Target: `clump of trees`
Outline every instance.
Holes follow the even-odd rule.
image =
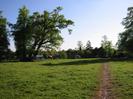
[[[119,34],[118,47],[119,51],[120,51],[124,54],[131,57],[133,56],[133,7],[129,7],[128,10],[127,16],[123,19],[122,24],[124,27],[125,31]]]
[[[113,47],[112,42],[108,40],[106,35],[104,35],[103,38],[101,45],[102,50],[103,48],[103,53],[104,55],[102,56],[107,57],[114,57],[115,48]]]
[[[101,47],[97,48],[98,47],[94,48],[91,46],[91,42],[88,40],[85,46],[84,45],[82,42],[83,41],[78,41],[77,44],[77,48],[73,49],[63,50],[58,51],[54,50],[45,51],[44,54],[45,58],[51,58],[52,57],[47,57],[50,56],[48,55],[53,56],[52,58],[60,58],[65,59],[69,58],[67,59],[82,58],[111,58],[116,57],[116,49],[112,46],[112,42],[108,40],[106,36],[104,36],[102,41],[101,42]]]
[[[114,46],[113,48],[112,42],[108,40],[106,36],[104,36],[102,41],[101,42],[101,47],[97,48],[98,47],[94,48],[91,46],[91,42],[88,40],[85,46],[82,45],[84,44],[80,41],[78,41],[78,45],[77,43],[78,49],[76,50],[72,50],[75,51],[75,55],[80,55],[81,58],[111,58],[115,56],[115,52],[114,54],[115,50]]]
[[[63,9],[60,7],[58,7],[51,12],[45,11],[42,14],[38,12],[35,12],[31,15],[29,15],[29,11],[25,6],[20,9],[19,10],[18,19],[17,17],[17,22],[14,24],[10,24],[10,26],[12,30],[12,34],[14,38],[16,48],[16,52],[17,58],[21,61],[28,61],[33,59],[38,53],[42,48],[44,50],[58,48],[61,44],[63,41],[63,39],[61,35],[61,30],[66,28],[71,25],[73,25],[73,21],[70,20],[65,18],[64,15],[60,14],[60,11]],[[68,29],[69,32],[72,30]]]
[[[98,48],[93,48],[90,41],[87,41],[86,45],[84,46],[82,42],[83,41],[78,41],[77,47],[76,49],[60,50],[62,51],[56,50],[62,43],[63,41],[61,34],[62,29],[66,29],[67,28],[69,33],[71,34],[72,30],[68,28],[75,23],[71,19],[66,19],[64,15],[59,13],[62,9],[62,7],[58,7],[52,11],[51,12],[47,11],[42,12],[44,13],[35,12],[31,14],[29,14],[29,10],[24,6],[23,7],[19,9],[19,11],[16,23],[13,24],[9,22],[7,22],[7,18],[3,17],[1,10],[0,13],[0,61],[4,60],[15,59],[22,61],[32,61],[39,54],[43,55],[45,59],[46,58],[91,58],[95,57],[106,58],[112,58],[129,57],[133,57],[133,7],[129,7],[128,10],[127,16],[123,19],[122,24],[123,25],[125,30],[121,33],[119,34],[119,38],[117,44],[117,48],[113,48],[112,42],[107,39],[107,36],[103,36],[103,40],[101,42],[101,46]],[[11,35],[14,39],[16,50],[16,52],[12,52],[9,48],[9,38]],[[8,25],[8,30],[7,28]],[[10,30],[12,31],[7,31]]]

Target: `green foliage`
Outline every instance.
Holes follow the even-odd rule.
[[[90,57],[94,57],[92,55],[93,47],[91,46],[91,42],[88,40],[85,47],[84,54],[85,54],[84,57],[89,58]]]
[[[92,50],[92,55],[93,57],[97,57],[98,59],[98,57],[105,58],[106,54],[104,49],[102,47],[98,48],[97,47]]]
[[[59,58],[63,59],[67,59],[68,57],[66,51],[62,50],[64,51],[59,51],[58,54],[59,54]]]
[[[87,41],[86,46],[86,50],[91,51],[93,49],[91,45],[91,42],[89,41]]]
[[[17,55],[20,60],[22,57],[22,60],[26,58],[27,57],[31,58],[36,57],[36,56],[41,49],[45,50],[54,49],[59,47],[63,41],[63,39],[61,35],[61,30],[68,27],[69,25],[73,25],[73,21],[70,20],[65,18],[64,15],[60,14],[60,11],[63,9],[60,7],[58,7],[51,12],[46,11],[45,10],[43,14],[38,13],[40,12],[35,12],[31,15],[28,15],[29,10],[25,7],[24,7],[20,9],[18,17],[17,22],[16,24],[13,24],[13,33],[16,47],[17,51]],[[69,32],[72,30],[68,29]]]
[[[59,14],[61,10],[60,6],[59,8],[58,6],[57,8],[52,11],[53,12],[44,11],[44,13],[42,14],[37,13],[39,12],[32,13],[34,14],[30,17],[32,29],[32,37],[31,50],[34,50],[35,53],[31,53],[35,56],[38,52],[40,48],[48,49],[55,48],[59,47],[63,40],[63,39],[60,34],[62,29],[67,28],[68,26],[73,24],[74,23],[70,20],[65,19],[64,15]]]
[[[14,63],[1,63],[0,66],[0,98],[3,99],[86,99],[90,99],[94,97],[96,89],[98,88],[99,83],[98,78],[99,70],[101,65],[98,63],[92,64],[88,64],[92,61],[96,61],[96,59],[83,59],[79,60],[47,60],[40,62],[28,62],[24,63],[20,62]],[[85,63],[84,61],[88,62],[89,63]]]
[[[71,59],[75,58],[75,55],[77,55],[77,51],[72,49],[68,49],[66,52],[69,59]]]
[[[9,44],[8,39],[7,28],[6,27],[7,23],[6,18],[5,19],[2,15],[2,13],[0,10],[0,62],[2,59],[6,59],[7,55],[6,57],[8,50],[8,46]]]
[[[124,31],[124,32],[119,34],[119,39],[118,44],[119,50],[130,52],[132,53],[133,51],[133,30],[128,30]]]
[[[19,13],[16,24],[13,24],[12,27],[12,32],[13,32],[12,34],[14,37],[15,44],[16,48],[16,52],[17,56],[20,60],[24,60],[26,58],[27,50],[27,45],[29,44],[30,40],[30,35],[31,37],[29,30],[28,31],[29,27],[28,24],[29,26],[28,20],[29,22],[29,12],[28,10],[25,6],[23,7],[20,9],[19,8]]]
[[[112,42],[110,40],[109,42],[106,35],[104,36],[103,37],[103,41],[102,39],[101,47],[102,47],[104,51],[103,54],[105,51],[105,57],[112,57],[114,52],[113,45],[112,47]]]
[[[133,53],[133,7],[129,7],[128,10],[127,17],[123,19],[122,24],[124,25],[125,31],[119,34],[118,46],[119,50],[126,51],[130,53]]]

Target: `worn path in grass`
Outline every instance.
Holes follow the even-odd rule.
[[[102,65],[101,76],[100,81],[101,79],[100,83],[100,87],[97,93],[96,99],[114,99],[112,95],[111,94],[112,85],[111,84],[111,77],[109,68],[109,64],[107,63],[103,63]]]

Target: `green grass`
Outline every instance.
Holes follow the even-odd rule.
[[[0,99],[90,99],[95,96],[95,92],[99,84],[99,81],[98,76],[100,71],[100,67],[101,65],[99,60],[93,59],[80,59],[76,60],[47,60],[39,62],[20,62],[12,63],[14,62],[6,63],[0,63]],[[129,72],[131,67],[129,64]],[[133,84],[133,79],[132,82]]]
[[[116,97],[116,99],[133,99],[133,61],[120,61],[118,62],[111,62],[111,69],[113,80],[113,92]]]

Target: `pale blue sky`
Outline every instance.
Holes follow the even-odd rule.
[[[112,40],[113,44],[115,44],[117,40],[118,36],[118,32],[119,33],[123,31],[123,27],[121,24],[122,19],[126,16],[128,7],[133,6],[133,0],[1,0],[0,3],[0,10],[2,10],[4,15],[8,20],[9,21],[14,23],[16,20],[18,13],[18,9],[24,5],[26,5],[28,9],[29,9],[31,13],[35,11],[44,12],[42,11],[47,10],[51,11],[58,6],[62,6],[64,8],[62,12],[66,17],[67,18],[71,19],[75,22],[75,26],[72,27],[73,31],[71,35],[67,34],[69,33],[65,31],[67,30],[62,31],[62,35],[64,38],[64,42],[61,47],[61,49],[66,49],[73,48],[77,47],[77,41],[82,41],[84,44],[85,45],[88,40],[90,40],[92,44],[93,47],[99,47],[101,43],[102,37],[103,35],[107,35],[109,40]],[[11,44],[11,48],[14,49],[13,45],[13,41]]]

